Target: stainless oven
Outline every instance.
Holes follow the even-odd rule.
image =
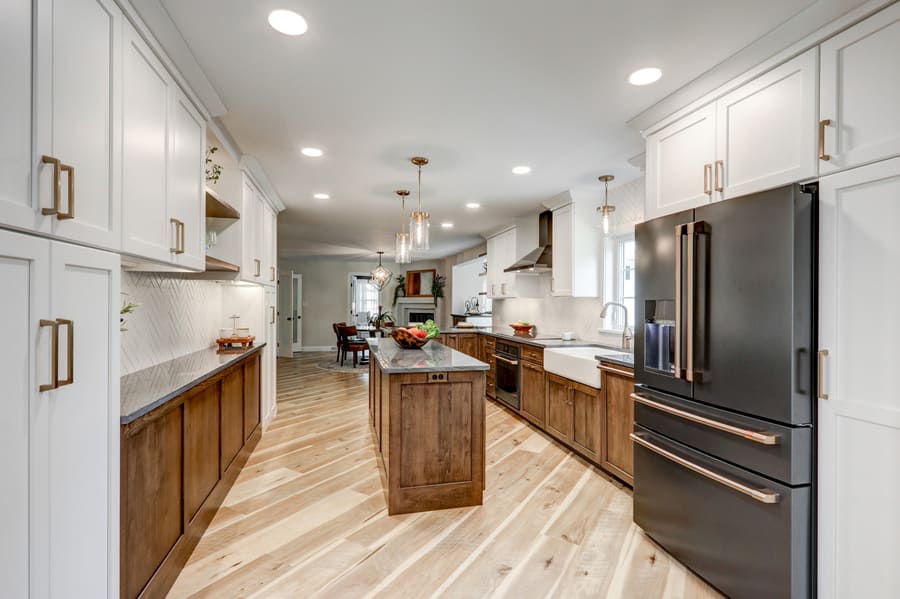
[[[519,346],[512,344],[497,341],[495,352],[496,386],[496,398],[514,409],[518,411],[520,407],[519,388],[520,375],[519,354]]]

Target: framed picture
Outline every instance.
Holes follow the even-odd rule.
[[[436,269],[427,269],[425,270],[411,270],[406,272],[406,297],[431,297],[433,284],[436,273]]]

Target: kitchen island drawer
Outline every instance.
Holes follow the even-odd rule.
[[[731,597],[808,597],[810,593],[810,531],[808,519],[810,504],[810,486],[789,487],[749,472],[697,451],[636,425],[633,437],[635,467],[634,520],[650,536],[690,569],[703,573],[709,582]]]

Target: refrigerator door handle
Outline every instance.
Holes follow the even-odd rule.
[[[687,305],[686,344],[686,373],[685,377],[687,381],[701,383],[702,379],[701,373],[697,370],[695,361],[697,286],[697,239],[699,235],[709,233],[709,228],[705,221],[694,221],[686,225],[688,241],[687,273],[688,277]]]
[[[768,489],[759,489],[751,487],[715,472],[681,457],[648,441],[642,436],[632,432],[629,437],[639,445],[683,467],[722,485],[744,494],[761,503],[770,504],[778,503],[781,495]]]
[[[683,375],[681,350],[682,344],[682,324],[681,320],[682,310],[682,282],[683,262],[682,239],[687,231],[687,225],[680,224],[675,227],[675,315],[674,338],[674,354],[673,358],[674,368],[674,378],[681,379]]]

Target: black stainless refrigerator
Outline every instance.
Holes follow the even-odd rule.
[[[689,568],[731,597],[808,597],[813,595],[814,417],[816,239],[817,185],[795,185],[721,202],[642,223],[636,227],[637,284],[635,353],[634,520],[647,534]]]

